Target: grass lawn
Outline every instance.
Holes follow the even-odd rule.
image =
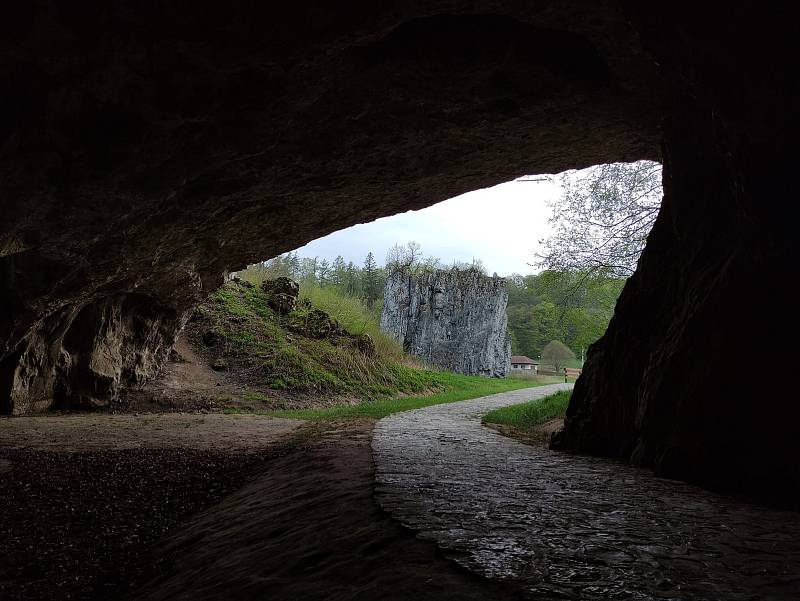
[[[381,418],[394,413],[444,403],[449,403],[524,388],[539,386],[552,383],[553,378],[545,377],[535,380],[502,379],[467,376],[446,372],[436,372],[436,382],[443,390],[427,395],[411,396],[396,398],[386,398],[369,401],[354,405],[340,405],[316,409],[245,412],[268,416],[314,420],[321,420],[345,418]],[[225,409],[225,413],[242,413],[241,409]]]
[[[482,423],[489,423],[509,425],[521,431],[531,431],[537,426],[550,420],[564,416],[572,393],[572,390],[564,390],[543,398],[494,410],[486,414],[482,419]]]

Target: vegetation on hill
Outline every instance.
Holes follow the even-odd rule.
[[[187,336],[195,349],[240,392],[228,399],[226,411],[269,412],[278,415],[308,418],[379,417],[396,411],[537,385],[539,382],[479,378],[426,369],[411,360],[396,342],[379,331],[374,313],[356,299],[340,294],[337,289],[308,285],[302,289],[295,310],[280,312],[270,307],[270,295],[258,284],[234,280],[221,287],[196,309],[186,329]]]
[[[482,422],[488,424],[498,424],[511,426],[521,432],[531,432],[537,427],[550,420],[564,417],[572,392],[571,390],[564,390],[543,398],[501,408],[489,412],[482,418]]]
[[[190,341],[204,354],[215,369],[225,372],[247,387],[246,397],[260,408],[273,408],[305,406],[317,396],[322,404],[346,396],[356,399],[375,398],[387,395],[418,393],[437,386],[433,374],[400,361],[403,352],[384,340],[380,346],[375,346],[360,331],[350,332],[307,301],[298,303],[297,309],[284,316],[274,311],[267,305],[267,297],[261,287],[232,281],[213,293],[206,302],[199,306],[187,328]]]

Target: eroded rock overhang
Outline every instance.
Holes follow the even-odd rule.
[[[665,158],[665,205],[638,272],[626,289],[608,335],[594,348],[575,394],[560,448],[628,456],[678,475],[708,481],[714,473],[727,483],[797,482],[797,410],[781,377],[732,384],[741,369],[730,353],[775,343],[775,332],[798,329],[779,313],[788,306],[778,274],[796,273],[795,203],[789,203],[795,119],[796,15],[748,5],[545,2],[354,2],[329,8],[291,3],[149,3],[121,0],[105,3],[41,0],[7,10],[0,28],[0,72],[4,91],[0,113],[0,258],[0,406],[4,412],[99,403],[122,387],[150,376],[187,308],[220,282],[222,272],[295,247],[341,227],[410,209],[518,176],[623,160]],[[798,356],[785,337],[778,341],[780,356],[791,364]],[[767,411],[758,411],[754,400],[764,391],[775,400]],[[764,295],[752,294],[756,279],[766,285]]]

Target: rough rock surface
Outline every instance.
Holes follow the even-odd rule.
[[[157,357],[173,338],[183,312],[221,283],[223,273],[293,248],[339,228],[432,203],[528,173],[550,172],[604,161],[659,157],[660,84],[654,61],[644,53],[620,6],[593,6],[581,0],[561,4],[504,2],[470,3],[413,0],[331,6],[247,1],[224,4],[114,0],[106,3],[33,0],[5,10],[0,28],[0,324],[0,411],[19,413],[59,405],[58,381],[72,389],[89,389],[94,404],[123,384],[135,384],[152,371],[134,356]],[[59,370],[65,334],[78,314],[85,316],[80,330],[113,331],[129,348],[98,334],[97,356],[111,355],[101,369]],[[107,305],[122,307],[123,321],[136,319],[124,310],[135,303],[138,314],[161,316],[152,332],[121,333]]]
[[[6,390],[0,389],[0,413],[23,413],[47,408],[70,409],[102,406],[117,394],[123,382],[130,385],[143,382],[154,375],[172,347],[181,320],[173,308],[154,305],[151,299],[134,294],[110,296],[83,306],[78,310],[73,307],[65,307],[43,320],[40,327],[32,333],[16,351],[4,357],[0,365],[0,384],[5,380]]]
[[[735,15],[698,11],[681,15],[663,8],[637,16],[637,24],[650,49],[661,57],[666,78],[685,85],[684,109],[664,123],[664,200],[635,275],[627,282],[606,335],[589,350],[582,377],[577,382],[563,431],[554,442],[557,449],[630,458],[635,464],[654,466],[659,474],[691,480],[724,489],[745,489],[797,505],[800,495],[800,405],[793,370],[800,359],[796,342],[800,337],[795,296],[785,289],[786,282],[797,278],[800,240],[794,227],[800,218],[793,188],[797,170],[791,159],[797,133],[797,96],[779,83],[784,73],[780,60],[787,57],[781,23],[770,22],[774,38],[753,40],[753,30]],[[699,37],[699,31],[717,31],[713,39]],[[684,37],[678,48],[670,33]]]
[[[481,425],[481,416],[492,409],[541,397],[569,386],[561,384],[517,391],[395,414],[378,422],[373,437],[378,500],[382,507],[425,540],[435,541],[454,561],[488,578],[514,581],[528,590],[525,598],[605,601],[609,599],[707,601],[796,600],[800,559],[800,513],[760,507],[691,486],[654,477],[651,473],[606,459],[570,456],[511,440]]]
[[[299,284],[286,277],[279,277],[273,280],[266,280],[262,282],[261,288],[268,296],[267,305],[277,312],[284,315],[288,314],[296,308],[299,291]]]
[[[769,11],[758,3],[638,2],[402,0],[338,4],[169,2],[32,0],[7,7],[0,28],[0,411],[18,413],[60,404],[59,398],[94,405],[118,388],[145,378],[172,339],[185,310],[219,284],[223,274],[346,226],[424,205],[525,174],[552,172],[601,162],[663,157],[666,196],[663,213],[606,338],[594,348],[577,389],[559,448],[630,457],[674,475],[740,487],[799,487],[800,409],[794,389],[781,378],[799,361],[794,302],[785,289],[797,273],[799,205],[796,194],[798,6],[790,3]],[[758,377],[741,377],[741,355],[780,357]],[[81,352],[71,352],[65,338],[72,330],[82,342]]]
[[[380,323],[381,329],[400,341],[409,353],[433,364],[462,374],[504,377],[510,368],[511,340],[507,325],[506,311],[508,296],[504,280],[496,277],[491,278],[471,270],[447,270],[425,271],[416,274],[406,270],[394,270],[387,279],[384,291],[384,303]]]

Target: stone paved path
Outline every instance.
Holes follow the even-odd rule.
[[[493,579],[519,581],[531,599],[592,599],[748,601],[800,599],[800,513],[774,510],[751,505],[682,483],[654,477],[651,472],[604,459],[573,456],[519,443],[482,426],[479,418],[491,409],[549,395],[565,385],[552,385],[396,414],[379,421],[374,432],[373,451],[376,467],[376,492],[379,503],[398,520],[418,533],[419,538],[436,542],[446,555],[468,569]]]

